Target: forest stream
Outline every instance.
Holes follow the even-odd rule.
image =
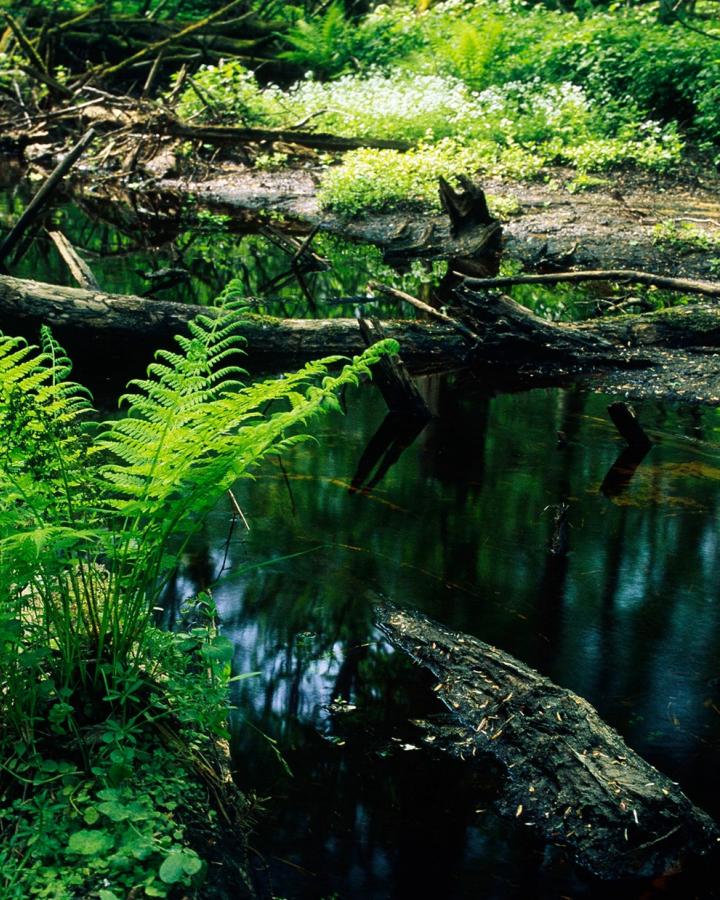
[[[608,887],[548,854],[521,824],[501,817],[492,806],[502,784],[497,770],[467,765],[435,751],[418,721],[435,721],[441,710],[426,676],[390,646],[374,625],[374,602],[379,598],[422,611],[448,626],[498,646],[590,701],[636,752],[680,784],[690,799],[720,819],[720,698],[717,585],[720,581],[720,410],[652,401],[636,406],[654,446],[635,469],[614,465],[624,447],[605,410],[617,398],[576,386],[500,393],[476,373],[421,375],[416,382],[434,417],[424,428],[410,428],[387,413],[381,396],[368,384],[345,394],[346,413],[324,418],[312,441],[266,460],[253,481],[242,481],[234,491],[244,518],[224,499],[188,551],[163,603],[162,622],[172,629],[182,623],[181,603],[205,588],[213,591],[225,635],[234,643],[233,673],[255,673],[234,686],[233,748],[241,786],[263,798],[253,841],[262,875],[275,897],[327,898],[656,896],[668,889],[689,897],[693,878]],[[287,259],[262,235],[242,235],[228,220],[207,218],[208,234],[168,233],[152,252],[112,215],[65,203],[52,213],[74,245],[86,251],[106,291],[161,294],[167,277],[177,300],[208,303],[231,276],[239,277],[248,296],[276,296],[262,309],[272,314],[312,316],[327,297],[357,294],[385,266],[375,249],[322,238],[333,267],[313,277],[310,293],[283,276]],[[17,274],[57,284],[67,277],[42,235],[27,252]],[[117,373],[88,368],[78,359],[85,380],[108,408],[117,389]],[[400,285],[430,283],[434,268],[419,266],[394,276]],[[568,506],[562,548],[551,550],[556,509]],[[0,214],[11,219],[18,197],[9,190],[0,197]]]

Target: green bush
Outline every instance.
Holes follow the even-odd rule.
[[[238,381],[242,318],[230,290],[221,309],[195,317],[175,351],[160,351],[145,378],[132,383],[123,399],[128,415],[98,425],[86,390],[69,380],[70,362],[46,328],[39,349],[21,339],[0,335],[0,711],[1,790],[13,812],[0,819],[0,855],[7,896],[28,897],[27,884],[45,884],[41,896],[85,896],[110,876],[123,890],[141,884],[147,896],[166,896],[165,884],[190,884],[200,861],[184,847],[184,832],[160,821],[168,811],[160,794],[150,794],[155,806],[142,803],[149,776],[141,767],[167,741],[180,768],[219,737],[226,737],[227,689],[233,645],[210,624],[171,636],[156,630],[152,617],[188,543],[224,491],[270,453],[305,438],[293,433],[327,408],[339,408],[335,393],[369,372],[369,366],[396,344],[383,341],[333,375],[327,371],[339,358],[321,360],[278,379],[246,385]],[[18,876],[9,862],[22,859]],[[64,888],[70,864],[77,870]],[[138,882],[138,870],[151,880]],[[53,872],[64,872],[55,886]]]

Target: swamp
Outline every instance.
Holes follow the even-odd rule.
[[[711,898],[720,896],[720,22],[716,0],[229,0],[0,0],[0,899],[341,900],[416,898]]]

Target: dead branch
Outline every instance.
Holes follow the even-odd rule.
[[[485,289],[502,288],[517,285],[532,284],[551,285],[562,282],[575,283],[598,281],[645,284],[663,289],[704,295],[714,297],[720,297],[720,284],[711,282],[664,276],[646,272],[621,269],[611,270],[593,270],[512,276],[493,278],[473,278],[464,276],[458,273],[468,287]]]

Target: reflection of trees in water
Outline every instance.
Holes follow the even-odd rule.
[[[236,535],[229,548],[231,567],[308,550],[312,552],[231,577],[216,591],[228,635],[237,643],[236,671],[262,671],[260,676],[238,684],[236,702],[263,728],[300,754],[298,765],[315,773],[312,755],[322,743],[314,729],[333,732],[334,724],[322,707],[335,696],[366,707],[384,707],[402,684],[389,682],[389,658],[373,645],[372,591],[418,607],[455,628],[473,633],[532,663],[557,681],[587,696],[638,750],[690,782],[716,779],[717,754],[696,752],[720,736],[720,716],[702,705],[711,691],[703,681],[715,675],[720,631],[716,604],[718,483],[673,465],[695,459],[693,446],[667,440],[653,449],[622,496],[611,502],[598,489],[622,446],[605,416],[606,399],[575,391],[492,397],[465,381],[456,388],[433,379],[424,385],[439,418],[408,447],[369,491],[347,492],[361,454],[384,414],[380,402],[368,392],[352,397],[349,418],[323,422],[319,450],[310,444],[283,457],[288,483],[277,463],[269,460],[255,483],[243,485],[239,501],[250,518],[251,532]],[[547,554],[552,517],[545,507],[565,501],[570,505],[567,552],[556,559]],[[713,432],[715,413],[689,417],[669,409],[661,428],[666,434]],[[223,515],[211,524],[212,542],[225,546],[227,520]],[[679,697],[679,728],[670,722],[668,700]],[[657,428],[652,407],[642,415],[647,428]]]

